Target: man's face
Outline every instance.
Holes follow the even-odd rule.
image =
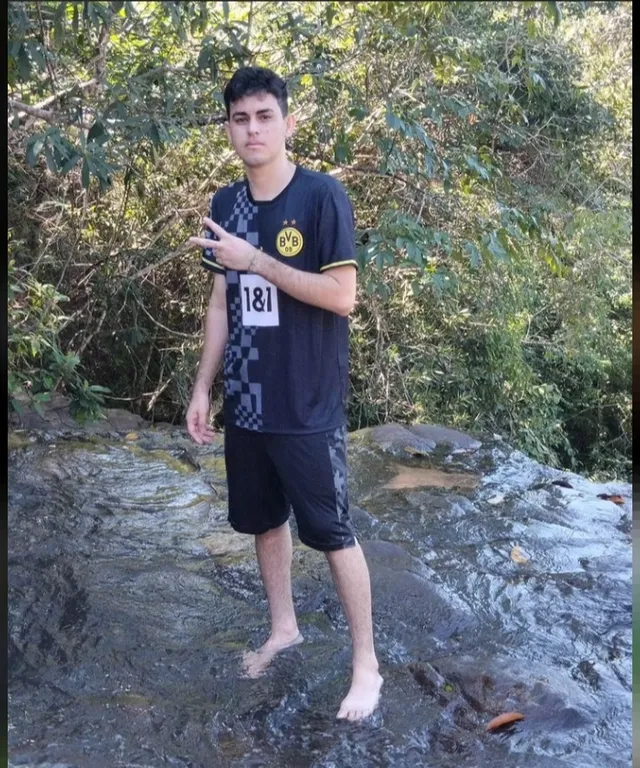
[[[279,104],[273,95],[265,93],[257,93],[243,98],[231,104],[229,121],[225,125],[228,138],[234,149],[247,166],[256,167],[269,163],[285,151],[285,139],[293,133],[295,119],[290,115],[283,117]]]

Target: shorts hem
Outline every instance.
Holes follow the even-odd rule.
[[[338,551],[344,549],[355,547],[357,543],[356,536],[338,543],[324,544],[313,543],[309,540],[302,537],[298,531],[298,537],[303,544],[315,550],[325,552]]]
[[[236,524],[230,519],[228,519],[229,524],[234,531],[241,533],[252,535],[261,535],[269,531],[279,527],[288,521],[290,516],[288,513],[288,515],[279,521],[256,530],[256,528],[251,526],[244,526]]]

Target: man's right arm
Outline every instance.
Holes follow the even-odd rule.
[[[224,274],[216,273],[205,321],[204,345],[194,387],[194,392],[199,391],[208,395],[215,375],[222,359],[228,336],[226,301],[226,279]]]
[[[215,433],[207,425],[209,410],[209,394],[213,380],[221,362],[228,337],[228,330],[226,306],[226,279],[224,274],[216,272],[214,284],[208,306],[205,322],[204,343],[190,404],[187,413],[186,419],[188,432],[197,443],[210,443]]]

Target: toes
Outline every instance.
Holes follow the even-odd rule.
[[[363,720],[370,716],[373,712],[375,708],[369,707],[366,708],[352,709],[348,711],[347,719],[352,722],[358,722]]]
[[[340,709],[336,717],[338,719],[344,719],[350,722],[357,722],[367,716],[368,712],[365,710],[359,708],[355,708],[351,705],[343,705]]]
[[[342,719],[347,720],[350,722],[358,722],[372,715],[377,705],[377,701],[374,703],[369,703],[368,705],[348,702],[343,702],[336,716],[337,719]]]

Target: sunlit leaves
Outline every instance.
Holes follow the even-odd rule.
[[[91,228],[77,234],[70,216],[59,225],[61,243],[75,242],[80,265],[118,249],[123,261],[107,259],[87,284],[97,295],[97,280],[113,290],[118,272],[158,263],[189,234],[190,218],[164,225],[171,210],[198,210],[213,190],[242,174],[241,163],[228,157],[221,92],[228,77],[240,63],[271,66],[288,80],[291,108],[298,118],[291,159],[319,170],[336,172],[352,200],[358,225],[359,319],[379,303],[385,307],[376,317],[391,326],[389,348],[412,342],[415,366],[398,374],[396,391],[409,390],[377,411],[369,395],[378,358],[359,363],[368,398],[359,403],[369,418],[476,418],[480,427],[494,419],[538,455],[557,448],[557,405],[532,370],[563,384],[593,375],[594,385],[574,415],[596,402],[605,405],[602,359],[625,358],[616,339],[631,326],[620,296],[628,292],[629,210],[619,203],[630,194],[630,12],[623,6],[570,3],[278,3],[187,2],[9,3],[8,68],[10,95],[31,106],[53,96],[50,68],[61,91],[95,76],[95,50],[103,25],[109,24],[104,79],[99,88],[79,89],[49,106],[56,126],[10,112],[12,140],[28,125],[23,146],[27,169],[63,177],[70,190],[84,184]],[[119,396],[143,398],[156,385],[121,350],[134,346],[153,356],[148,371],[177,370],[184,357],[152,346],[158,327],[109,315],[118,337],[97,334],[92,346],[104,343],[119,366],[113,380]],[[157,287],[146,286],[164,326],[192,334],[199,317],[188,328],[164,297],[189,289],[178,301],[187,307],[197,293],[194,261],[175,261],[157,270]],[[189,388],[189,373],[162,396],[177,402]],[[79,266],[64,277],[77,307],[87,300],[68,275],[83,274]],[[597,336],[607,352],[587,354]],[[43,39],[37,9],[41,8],[46,34]],[[56,244],[57,222],[46,238]],[[362,345],[373,343],[368,329]],[[55,246],[45,256],[55,262]],[[621,379],[624,365],[613,364]]]
[[[560,3],[555,0],[548,0],[543,3],[547,16],[552,19],[556,28],[560,23],[562,18],[562,14],[560,8]]]
[[[500,261],[508,261],[508,255],[507,251],[500,240],[497,232],[493,231],[483,236],[482,241],[483,245],[491,256]]]
[[[467,166],[476,174],[482,179],[487,180],[491,177],[488,169],[483,165],[479,161],[477,157],[469,155],[465,155],[464,160]]]
[[[474,269],[476,269],[481,266],[482,258],[480,252],[475,244],[471,242],[467,241],[464,245],[464,251],[468,254],[470,266]]]

